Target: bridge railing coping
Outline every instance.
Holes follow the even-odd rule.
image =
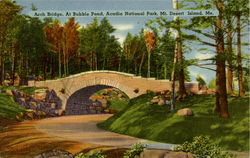
[[[113,71],[107,70],[100,70],[96,71],[91,71],[83,72],[76,74],[68,76],[68,77],[56,79],[54,80],[38,81],[39,82],[46,82],[44,83],[51,82],[62,81],[66,79],[69,79],[81,76],[82,75],[96,73],[111,73],[118,74],[131,77],[136,78],[141,78],[139,79],[143,78],[149,80],[155,80],[163,82],[169,82],[169,80],[158,80],[155,78],[145,78],[141,76],[137,76],[133,74],[122,72]],[[194,82],[185,82],[188,83],[196,83]]]

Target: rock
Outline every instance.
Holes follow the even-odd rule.
[[[57,150],[53,150],[51,151],[47,151],[33,157],[34,158],[72,158],[74,157],[73,154],[70,153],[65,151]]]
[[[99,102],[101,102],[101,105],[105,110],[108,106],[108,101],[105,99],[98,99]]]
[[[120,93],[119,95],[118,93],[118,97],[121,98],[123,97],[123,94]]]
[[[17,74],[15,74],[14,83],[13,81],[13,86],[20,86],[21,79],[19,75]]]
[[[56,108],[56,104],[55,103],[51,103],[50,106],[53,110],[54,109]]]
[[[11,81],[9,80],[5,80],[2,82],[3,86],[9,86],[11,83]]]
[[[8,95],[11,96],[13,96],[12,90],[8,89],[4,92]]]
[[[104,110],[105,113],[109,113],[111,111],[108,109],[104,109]]]
[[[31,109],[36,109],[38,107],[37,103],[32,101],[32,102],[29,103]]]
[[[46,97],[47,93],[48,90],[46,89],[38,89],[36,90],[35,90],[33,98],[40,101],[45,102]]]
[[[89,97],[89,99],[95,102],[96,101],[103,98],[101,97],[103,96],[97,96],[93,95]]]
[[[202,85],[200,89],[201,90],[207,91],[208,89],[206,85]]]
[[[155,104],[159,102],[161,100],[157,98],[153,98],[151,101],[152,104]]]
[[[109,113],[114,114],[119,112],[116,110],[111,109],[110,108]]]
[[[26,113],[26,117],[29,119],[33,119],[32,120],[34,119],[34,114],[32,113]]]
[[[36,113],[39,117],[43,118],[46,117],[46,113],[43,111],[37,111]]]
[[[56,109],[55,114],[57,114],[59,116],[61,116],[65,114],[65,110],[61,109],[57,110]]]
[[[159,96],[154,96],[153,99],[159,99]]]
[[[16,121],[22,121],[20,117],[20,116],[17,115],[16,117]]]
[[[208,89],[207,92],[207,94],[212,95],[216,94],[216,90],[212,89]]]
[[[197,93],[197,94],[202,95],[207,94],[207,90],[199,90]]]
[[[191,153],[179,152],[168,152],[170,153],[166,153],[164,156],[164,158],[195,158]]]
[[[160,98],[158,104],[158,105],[163,106],[161,105],[165,105],[165,100],[162,98]]]
[[[183,108],[185,109],[181,109],[177,111],[177,115],[180,116],[192,116],[193,115],[193,111],[192,110],[188,108]]]
[[[144,149],[144,150],[142,153],[141,151],[140,158],[162,158],[164,155],[165,154],[169,152],[168,150],[153,149]]]

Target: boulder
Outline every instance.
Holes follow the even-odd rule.
[[[59,116],[61,116],[65,114],[65,110],[61,109],[59,109],[54,112]]]
[[[164,155],[170,151],[166,150],[154,149],[147,149],[146,147],[142,153],[141,151],[140,158],[163,158]]]
[[[196,93],[199,95],[202,95],[207,94],[207,90],[200,90]]]
[[[118,97],[121,98],[123,97],[123,94],[120,93],[119,95],[118,93]]]
[[[11,81],[9,80],[5,80],[2,82],[3,86],[9,86],[11,83]]]
[[[98,99],[98,100],[101,104],[103,108],[107,108],[108,106],[108,101],[105,99]]]
[[[8,89],[4,92],[8,95],[11,96],[13,96],[12,90]]]
[[[70,153],[66,151],[58,150],[54,150],[50,151],[47,151],[33,157],[34,158],[72,158],[74,157],[73,154]]]
[[[16,121],[22,121],[21,117],[17,115],[16,116]]]
[[[216,94],[216,90],[214,89],[208,89],[207,92],[207,94],[212,95]]]
[[[33,98],[40,101],[45,102],[47,93],[48,90],[46,89],[39,89],[35,90]]]
[[[114,114],[119,112],[116,110],[111,109],[110,108],[109,113]]]
[[[29,119],[33,119],[32,120],[34,119],[34,114],[30,112],[31,113],[26,113],[26,117]]]
[[[51,103],[50,106],[53,110],[54,109],[56,108],[56,104],[55,103]]]
[[[95,102],[96,101],[103,98],[101,97],[103,96],[99,96],[93,95],[89,97],[89,99]]]
[[[165,100],[162,98],[160,98],[158,102],[159,103],[157,104],[161,106],[166,104]]]
[[[20,86],[21,79],[19,75],[17,74],[15,74],[14,83],[13,81],[13,86],[16,86],[14,87],[19,86]]]
[[[204,90],[204,91],[208,90],[207,86],[206,85],[202,85],[200,89],[200,90]]]
[[[153,98],[151,101],[152,104],[156,104],[161,100],[157,98]]]
[[[111,111],[108,109],[104,109],[104,110],[105,113],[109,113]]]
[[[191,154],[192,153],[180,152],[168,152],[170,153],[166,153],[164,156],[164,158],[194,158],[196,157]]]
[[[31,109],[36,109],[38,106],[36,102],[33,101],[29,103]]]
[[[183,108],[185,109],[181,109],[177,111],[177,115],[180,116],[192,116],[193,115],[193,111],[192,110],[188,108]]]

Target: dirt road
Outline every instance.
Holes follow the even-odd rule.
[[[35,125],[36,129],[51,136],[53,136],[63,138],[68,140],[75,141],[83,143],[88,143],[101,145],[112,146],[126,146],[141,142],[145,142],[145,140],[140,139],[132,137],[111,132],[101,129],[96,126],[97,123],[105,120],[112,115],[106,114],[101,114],[97,115],[90,115],[68,116],[55,118],[51,118],[38,121],[37,121]]]

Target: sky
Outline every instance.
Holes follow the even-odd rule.
[[[23,11],[24,14],[28,14],[31,10],[32,3],[40,10],[53,10],[57,11],[61,10],[65,11],[78,10],[123,10],[173,10],[172,5],[172,0],[16,0],[16,2],[24,8]],[[109,17],[108,19],[113,26],[114,26],[116,30],[114,34],[118,39],[121,44],[126,36],[128,32],[134,34],[138,34],[141,29],[146,28],[145,23],[150,19],[155,19],[151,17]],[[206,82],[208,83],[211,79],[215,78],[215,72],[208,70],[199,68],[191,65],[188,69],[190,73],[191,80],[195,82],[197,75],[201,75]],[[199,59],[203,59],[214,56],[213,52],[201,53],[199,50],[199,48],[205,47],[201,45],[196,43],[189,43],[190,48],[191,46],[191,51],[185,54],[185,59],[192,59],[194,58]],[[85,25],[92,22],[93,17],[77,17],[76,20],[80,25]],[[65,17],[60,17],[59,20],[63,23],[68,19]]]

